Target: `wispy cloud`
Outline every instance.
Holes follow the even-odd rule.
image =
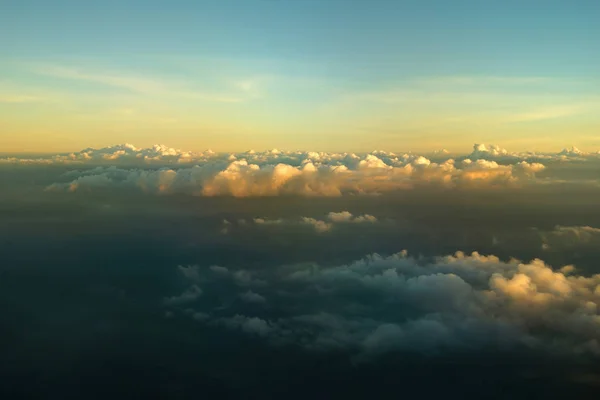
[[[503,84],[512,85],[535,84],[547,83],[555,81],[555,79],[547,77],[526,76],[522,77],[502,76],[440,76],[436,77],[418,78],[413,83],[429,85],[482,85]]]
[[[231,88],[216,92],[212,91],[190,89],[190,81],[174,80],[161,77],[142,77],[124,73],[90,71],[79,68],[53,65],[39,65],[31,68],[32,72],[40,75],[64,79],[91,82],[111,87],[125,89],[132,92],[144,95],[155,95],[213,102],[234,103],[246,101],[257,96],[258,92],[258,80],[248,80],[237,82]]]
[[[472,124],[481,125],[485,124],[488,126],[526,122],[536,122],[569,117],[584,114],[596,110],[600,113],[600,103],[596,102],[590,102],[583,104],[571,104],[532,108],[525,107],[509,112],[485,112],[474,114],[458,114],[439,120],[443,123],[449,123]]]
[[[114,110],[115,113],[119,115],[129,116],[130,115],[134,115],[136,112],[136,110],[132,108],[122,108]]]
[[[529,76],[518,77],[504,76],[433,76],[414,78],[392,82],[381,88],[361,91],[346,92],[342,97],[344,102],[363,101],[384,103],[419,102],[431,103],[436,102],[466,103],[471,102],[477,105],[501,101],[511,106],[516,98],[520,100],[533,99],[542,100],[545,104],[549,99],[564,100],[568,95],[564,88],[585,85],[584,80]],[[553,88],[557,90],[548,90]]]
[[[23,95],[15,95],[5,94],[7,95],[0,94],[0,103],[25,103],[38,102],[43,101],[43,98],[35,96]]]
[[[505,94],[491,92],[472,90],[468,91],[462,90],[419,88],[411,86],[391,88],[377,91],[363,91],[347,93],[341,96],[340,101],[344,104],[349,104],[367,102],[373,103],[390,104],[390,105],[403,103],[411,105],[418,103],[429,104],[439,103],[456,105],[461,104],[471,104],[479,106],[483,104],[496,104],[500,101],[504,101],[508,104],[514,104],[514,97],[510,97]],[[527,95],[527,97],[532,97],[532,95]]]
[[[178,97],[196,100],[215,102],[222,103],[238,103],[243,102],[247,100],[245,97],[241,96],[229,95],[209,94],[198,92],[194,92],[185,91],[181,92],[175,92],[174,94]]]
[[[289,83],[290,79],[266,75],[261,75],[241,79],[231,80],[230,84],[235,90],[248,97],[254,99],[263,97],[266,95],[266,91],[269,85],[277,81],[279,85],[285,85],[285,83]]]
[[[257,89],[257,82],[253,80],[245,80],[243,81],[238,81],[234,83],[234,85],[244,92],[251,92]]]
[[[407,120],[417,119],[438,124],[450,123],[473,124],[497,124],[540,121],[568,117],[600,110],[600,97],[583,93],[564,92],[561,88],[562,83],[558,84],[556,91],[550,91],[547,85],[537,87],[532,83],[552,81],[551,86],[556,87],[554,79],[541,77],[491,77],[434,77],[425,81],[411,80],[378,90],[350,91],[341,95],[335,105],[336,113],[353,111],[357,115],[366,113],[379,119],[391,116],[390,112],[396,111],[395,124],[402,120],[404,129]],[[478,85],[496,81],[497,85]],[[524,91],[522,87],[528,83],[533,84]],[[435,82],[445,82],[449,85],[434,85]]]
[[[518,113],[509,116],[504,120],[507,122],[519,122],[536,121],[560,118],[572,116],[584,113],[590,110],[590,105],[587,104],[583,105],[573,105],[550,107],[537,109],[528,112]]]
[[[85,71],[75,68],[59,66],[46,65],[33,68],[33,72],[43,75],[48,76],[66,79],[93,82],[115,87],[127,89],[141,93],[150,93],[159,91],[163,91],[167,89],[166,85],[154,79],[147,79],[118,74],[114,74],[96,73]]]

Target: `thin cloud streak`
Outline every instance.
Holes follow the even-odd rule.
[[[140,78],[125,74],[115,73],[101,73],[84,71],[78,68],[50,65],[32,67],[31,71],[39,75],[71,80],[91,82],[111,87],[123,89],[136,93],[144,95],[157,95],[192,99],[204,101],[226,103],[233,103],[242,102],[254,97],[252,94],[257,91],[257,85],[255,81],[251,81],[245,82],[245,85],[232,85],[236,90],[232,93],[214,93],[199,91],[191,91],[186,88],[190,82],[168,81],[158,78]]]
[[[467,123],[488,124],[492,125],[497,124],[544,121],[547,120],[571,117],[587,113],[600,108],[600,103],[587,103],[583,104],[569,104],[523,110],[522,112],[500,113],[487,113],[480,115],[458,115],[447,118],[442,121],[452,123]]]
[[[60,66],[42,66],[33,69],[33,72],[42,75],[65,79],[87,81],[120,88],[128,89],[135,92],[142,93],[151,93],[166,90],[166,86],[155,80],[120,75],[97,73],[92,73],[81,71],[80,69]]]
[[[532,84],[553,83],[561,81],[560,79],[548,77],[528,76],[513,77],[509,76],[439,76],[437,77],[427,77],[415,79],[413,82],[418,84],[429,85],[485,85],[498,84],[515,85]]]
[[[42,100],[44,99],[36,96],[18,95],[1,95],[0,93],[0,103],[28,103],[44,101]]]
[[[507,122],[520,122],[544,120],[568,117],[584,113],[590,110],[590,105],[586,104],[584,105],[579,105],[552,107],[546,108],[524,113],[515,114],[508,118],[507,117]]]

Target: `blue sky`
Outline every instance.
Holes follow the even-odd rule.
[[[595,1],[433,1],[252,0],[188,1],[20,1],[5,1],[0,4],[0,115],[0,145],[9,150],[73,149],[87,141],[97,145],[129,141],[141,146],[158,141],[189,148],[270,147],[308,148],[312,145],[324,150],[405,150],[432,147],[466,146],[471,141],[491,141],[510,145],[544,148],[568,145],[565,135],[582,147],[600,146],[598,108],[600,92],[600,3]],[[154,118],[169,122],[163,128]]]

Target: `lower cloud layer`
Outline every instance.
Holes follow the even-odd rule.
[[[499,348],[524,347],[561,354],[577,354],[600,355],[600,317],[597,312],[600,301],[600,275],[588,276],[578,275],[573,265],[555,269],[538,259],[525,263],[517,260],[503,261],[494,256],[485,256],[475,253],[468,255],[458,252],[454,255],[429,259],[411,257],[404,251],[387,258],[374,254],[348,265],[322,266],[315,264],[292,265],[261,271],[233,270],[222,267],[179,266],[178,271],[188,284],[180,295],[166,297],[164,302],[168,316],[187,316],[213,328],[240,331],[263,339],[275,345],[297,345],[316,350],[353,349],[365,355],[401,350],[434,351],[444,349],[477,350],[488,347]]]

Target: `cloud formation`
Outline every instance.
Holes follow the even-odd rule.
[[[181,150],[160,144],[147,148],[140,148],[128,143],[100,148],[87,148],[80,151],[36,158],[9,157],[0,159],[0,163],[51,164],[117,165],[151,165],[194,164],[203,165],[207,163],[220,161],[227,166],[233,162],[245,160],[248,164],[261,166],[283,164],[300,167],[308,163],[315,165],[343,165],[350,169],[365,168],[382,168],[404,166],[414,161],[416,165],[428,164],[430,161],[421,156],[411,153],[396,154],[391,152],[377,151],[367,154],[303,151],[282,151],[275,149],[260,152],[250,151],[238,153],[216,153],[210,150],[198,152]],[[457,160],[468,158],[475,161],[479,159],[489,159],[513,161],[560,160],[591,158],[598,158],[600,152],[586,153],[574,147],[564,149],[556,153],[510,152],[496,145],[474,144],[472,153],[456,156]],[[442,162],[452,159],[446,150],[433,152]]]
[[[301,217],[293,219],[289,219],[279,218],[275,219],[267,218],[256,218],[249,220],[242,219],[237,221],[224,220],[223,223],[222,233],[228,233],[232,226],[247,228],[251,226],[310,226],[317,232],[321,233],[330,231],[334,225],[341,224],[360,224],[367,223],[372,224],[380,222],[377,218],[369,214],[355,216],[351,213],[347,211],[331,212],[327,214],[326,218],[322,220],[311,217]]]
[[[50,190],[82,191],[104,189],[133,189],[151,193],[170,194],[181,193],[204,196],[233,196],[238,197],[292,195],[315,196],[339,196],[343,194],[375,194],[427,185],[434,185],[446,187],[468,187],[506,185],[513,185],[531,182],[537,173],[545,169],[544,164],[520,160],[512,164],[505,164],[492,160],[463,157],[460,161],[450,158],[435,163],[424,156],[377,151],[367,154],[300,152],[283,152],[276,150],[259,153],[252,151],[234,154],[197,153],[185,152],[159,145],[148,149],[138,149],[129,144],[102,149],[86,149],[78,153],[37,160],[23,159],[20,163],[76,163],[88,165],[99,164],[94,168],[86,168],[69,172],[64,177],[68,182],[58,182],[50,186]],[[151,168],[148,164],[163,164],[157,168]],[[5,163],[17,162],[14,159],[4,159]]]
[[[566,226],[556,225],[553,230],[545,231],[540,231],[540,235],[542,239],[542,248],[545,250],[560,248],[576,247],[595,246],[600,246],[600,228],[597,228],[589,226]]]
[[[575,161],[598,160],[600,157],[600,152],[584,152],[573,146],[569,148],[565,148],[556,153],[524,152],[511,152],[497,145],[474,144],[472,153],[464,157],[475,159],[493,160],[507,162],[517,162],[521,161],[530,162],[542,162],[547,161],[562,162]]]
[[[248,303],[257,303],[261,304],[266,302],[266,298],[263,296],[250,290],[246,292],[241,294],[240,297],[242,300]]]
[[[496,348],[524,347],[564,354],[584,354],[600,355],[600,275],[587,276],[577,275],[572,264],[555,270],[540,259],[524,262],[514,259],[503,261],[494,255],[486,256],[475,252],[470,255],[458,252],[453,255],[433,258],[413,258],[404,251],[387,257],[374,254],[349,264],[329,267],[316,264],[290,265],[262,271],[231,270],[219,267],[195,268],[205,282],[219,282],[218,292],[237,292],[241,301],[261,303],[264,297],[247,289],[244,282],[261,281],[263,295],[272,298],[272,312],[252,315],[233,304],[225,308],[212,309],[199,303],[196,311],[210,316],[202,322],[263,337],[275,345],[293,344],[316,350],[352,349],[368,355],[399,350],[433,351],[450,348],[472,351],[490,346]],[[247,279],[239,280],[240,273]]]
[[[556,153],[512,152],[495,145],[475,144],[471,153],[464,155],[452,155],[446,152],[435,152],[425,156],[412,153],[396,153],[381,151],[366,153],[344,153],[272,150],[261,152],[250,151],[238,153],[190,152],[159,145],[148,148],[138,148],[130,144],[125,144],[98,149],[88,148],[78,152],[37,158],[9,157],[0,159],[0,165],[60,165],[71,170],[48,186],[48,190],[65,191],[130,190],[158,194],[185,194],[199,196],[223,196],[246,197],[294,195],[307,196],[376,195],[388,192],[425,187],[458,188],[519,187],[532,184],[572,184],[600,185],[597,172],[600,168],[600,153],[585,153],[574,147]]]
[[[367,222],[370,223],[374,223],[378,222],[377,218],[371,215],[367,214],[356,217],[351,214],[350,212],[346,211],[340,212],[330,212],[328,215],[328,219],[333,222],[344,223],[363,223]]]
[[[198,297],[202,295],[202,290],[196,285],[192,285],[191,287],[185,290],[182,294],[170,297],[164,299],[164,303],[167,305],[180,305],[189,303],[195,301]]]
[[[9,164],[9,163],[20,164],[71,164],[94,165],[129,164],[164,164],[196,162],[204,161],[216,154],[209,150],[205,152],[194,152],[184,151],[157,144],[149,148],[137,148],[133,145],[127,143],[98,149],[92,148],[87,148],[80,151],[66,154],[58,154],[53,156],[36,158],[23,158],[13,157],[0,159],[0,163]]]

